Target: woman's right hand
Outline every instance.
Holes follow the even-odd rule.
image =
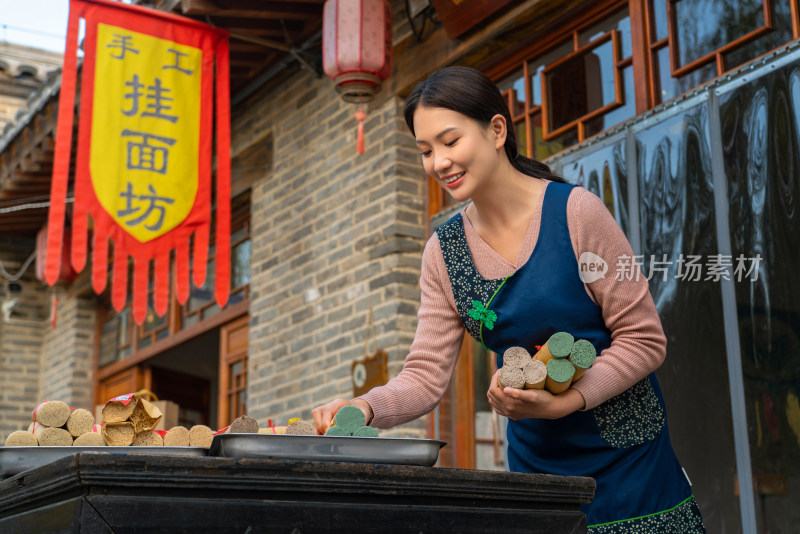
[[[365,400],[361,399],[345,400],[347,399],[336,399],[326,404],[318,407],[312,410],[312,415],[316,428],[317,434],[324,435],[327,430],[332,424],[333,419],[336,413],[344,406],[351,405],[361,409],[365,416],[366,425],[371,421],[373,415],[371,407]]]

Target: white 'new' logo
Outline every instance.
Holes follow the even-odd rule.
[[[608,265],[604,259],[594,253],[588,252],[583,252],[580,256],[578,261],[579,267],[579,276],[582,282],[588,284],[604,278],[608,270]]]

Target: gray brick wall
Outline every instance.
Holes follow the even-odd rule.
[[[41,397],[40,390],[42,334],[45,328],[49,328],[49,293],[34,277],[34,266],[32,263],[18,283],[21,289],[19,293],[11,294],[8,289],[8,280],[0,278],[0,304],[16,298],[9,323],[0,313],[0,444],[12,431],[27,429],[31,419],[31,413]],[[0,241],[0,260],[8,273],[15,276],[35,246],[33,239],[2,237]]]
[[[260,420],[299,417],[309,419],[311,408],[338,397],[352,397],[351,362],[363,355],[369,308],[373,309],[378,345],[390,354],[390,377],[399,372],[414,335],[418,305],[421,252],[426,238],[425,211],[426,182],[418,163],[418,153],[402,117],[402,101],[394,97],[377,109],[370,110],[366,123],[366,154],[356,154],[356,107],[341,100],[330,80],[299,72],[277,90],[253,99],[233,121],[234,155],[259,142],[274,153],[272,172],[252,186],[251,318],[248,369],[248,413]],[[397,430],[393,434],[423,435],[425,421],[417,421]]]
[[[76,408],[91,408],[93,359],[96,318],[95,299],[73,296],[61,285],[55,286],[59,301],[56,328],[52,328],[50,318],[53,290],[34,278],[35,267],[32,263],[19,282],[22,291],[13,295],[8,292],[8,281],[3,278],[0,284],[0,303],[16,297],[17,302],[9,322],[0,313],[0,439],[2,443],[12,431],[27,429],[33,408],[42,400],[60,400]],[[14,275],[35,247],[34,239],[0,238],[0,258],[6,271]]]
[[[44,400],[60,400],[75,408],[82,408],[92,410],[92,376],[94,352],[94,340],[96,333],[96,299],[92,297],[80,297],[63,293],[59,298],[56,329],[52,329],[48,325],[43,344],[41,393]]]

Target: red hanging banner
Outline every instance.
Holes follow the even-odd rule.
[[[72,266],[82,272],[87,258],[89,215],[92,220],[92,283],[97,294],[106,289],[109,239],[113,242],[112,304],[120,312],[127,299],[129,258],[133,259],[133,312],[137,324],[145,320],[151,276],[155,295],[151,304],[159,316],[167,311],[171,250],[175,250],[177,297],[184,304],[189,295],[190,239],[193,247],[194,285],[204,285],[211,221],[211,156],[216,92],[217,196],[215,297],[221,307],[228,299],[230,268],[230,134],[228,62],[228,33],[193,20],[146,8],[105,0],[71,0],[63,69],[49,216],[45,278],[51,286],[59,274],[69,168],[77,68],[77,38],[80,18],[86,20],[72,228]]]

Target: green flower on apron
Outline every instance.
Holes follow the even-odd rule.
[[[469,315],[475,320],[481,322],[487,329],[492,330],[494,326],[494,323],[497,319],[497,314],[493,311],[486,308],[480,301],[474,300],[472,302],[473,308],[468,311]]]

